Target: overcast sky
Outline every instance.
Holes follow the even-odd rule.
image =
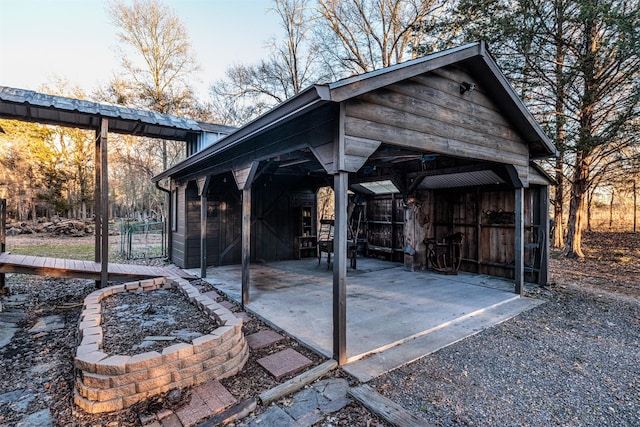
[[[117,44],[116,31],[107,13],[105,0],[0,0],[0,85],[35,90],[44,84],[53,82],[55,76],[63,77],[73,85],[78,85],[87,93],[104,84],[119,67],[114,48]],[[210,84],[224,75],[224,69],[233,64],[251,64],[267,56],[264,46],[270,38],[281,34],[278,18],[270,9],[271,0],[164,0],[165,4],[172,8],[187,27],[193,49],[201,66],[200,81],[193,85],[200,91],[206,91]],[[199,98],[207,97],[204,92]]]

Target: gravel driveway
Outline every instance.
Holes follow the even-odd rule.
[[[548,302],[507,322],[439,351],[428,357],[378,378],[371,383],[381,393],[438,426],[640,426],[640,303],[561,287],[542,292],[540,296],[546,298]]]

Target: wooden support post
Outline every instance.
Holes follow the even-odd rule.
[[[200,225],[201,229],[200,254],[201,258],[200,262],[201,270],[200,274],[201,278],[206,278],[207,258],[207,202],[208,204],[207,196],[204,191],[201,195],[201,212]]]
[[[549,198],[549,186],[541,186],[539,194],[539,209],[540,225],[542,233],[540,233],[542,239],[539,243],[539,250],[541,251],[539,271],[539,285],[543,286],[548,284],[549,278],[549,264],[550,242],[549,211],[549,207],[550,203]]]
[[[515,268],[514,272],[515,286],[515,294],[524,295],[524,187],[516,187],[515,190],[515,235],[514,243],[515,247]]]
[[[102,118],[100,130],[101,160],[101,248],[101,286],[108,286],[108,266],[109,230],[108,226],[109,222],[108,173],[108,149],[107,144],[108,126],[108,118]]]
[[[250,262],[251,224],[251,186],[242,190],[242,305],[244,306],[250,303]]]
[[[97,263],[101,262],[101,233],[102,229],[101,222],[101,168],[102,164],[101,157],[101,138],[100,129],[96,129],[94,153],[95,173],[94,208],[94,231],[95,235],[94,246],[94,261]],[[99,280],[96,284],[96,287],[99,287]]]
[[[208,177],[198,179],[198,189],[200,194],[201,204],[201,210],[200,227],[201,231],[200,246],[200,262],[201,270],[200,274],[202,279],[206,277],[207,257],[207,226],[208,228],[207,220],[208,200],[207,196],[210,178]]]
[[[347,362],[346,345],[346,291],[347,279],[346,275],[347,255],[347,208],[348,172],[338,172],[334,177],[335,217],[333,250],[334,248],[333,287],[333,358],[337,361],[339,365],[343,365]]]
[[[6,228],[7,210],[7,206],[6,199],[0,199],[0,253],[6,252]],[[0,294],[6,294],[7,292],[5,286],[5,274],[0,272]]]

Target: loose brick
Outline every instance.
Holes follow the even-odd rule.
[[[96,373],[104,375],[120,375],[126,373],[126,368],[128,360],[132,357],[129,356],[119,355],[113,355],[96,363]]]
[[[142,393],[137,393],[132,395],[126,396],[122,398],[123,402],[123,406],[126,408],[140,401],[145,399],[149,396],[152,395],[148,392],[144,392]],[[146,427],[149,427],[153,424],[146,424]]]
[[[87,315],[83,314],[82,317],[82,322],[92,322],[96,323],[92,326],[98,326],[100,325],[102,316],[99,314],[92,313]]]
[[[153,279],[155,284],[161,286],[159,285],[163,285],[167,283],[166,279],[165,279],[161,277]]]
[[[181,363],[180,368],[184,369],[197,364],[201,363],[205,360],[211,357],[211,351],[207,351],[199,353],[179,359]]]
[[[111,387],[111,376],[96,374],[91,373],[82,371],[82,383],[87,386],[96,388],[105,389]]]
[[[99,326],[99,324],[94,321],[82,321],[81,323],[80,321],[79,328],[81,330],[85,330]]]
[[[108,412],[115,411],[123,409],[123,398],[118,398],[110,401],[102,402],[94,402],[84,398],[78,394],[77,389],[74,393],[74,402],[87,413],[96,414],[94,413]]]
[[[172,374],[168,374],[166,375],[157,377],[137,382],[136,385],[136,393],[146,392],[169,384],[172,380]]]
[[[129,384],[135,383],[139,381],[146,380],[148,377],[148,373],[145,369],[141,371],[138,371],[130,373],[126,373],[121,375],[116,375],[111,377],[111,383],[112,387],[119,387],[124,385]]]
[[[227,340],[232,336],[234,335],[234,331],[233,327],[229,326],[221,326],[212,332],[212,334],[221,337],[222,341],[226,341]]]
[[[102,337],[103,333],[103,331],[101,327],[97,326],[96,327],[92,327],[83,329],[81,329],[82,336],[84,337],[90,335],[97,335],[101,337]]]
[[[171,374],[172,378],[172,381],[177,382],[189,377],[193,377],[202,372],[203,368],[202,363],[197,363],[199,364],[192,365],[186,368],[176,371]]]
[[[108,357],[107,354],[100,351],[97,351],[76,356],[74,360],[74,366],[79,369],[90,372],[96,373],[96,363]]]
[[[83,354],[85,354],[98,351],[100,350],[99,344],[95,343],[90,343],[92,344],[86,344],[78,346],[76,350],[76,355],[79,356]]]
[[[85,300],[85,305],[83,310],[83,314],[85,312],[94,312],[101,313],[102,309],[101,304],[98,302],[94,303],[90,303],[86,301]]]
[[[181,364],[180,360],[175,360],[175,361],[164,363],[156,367],[149,368],[147,371],[148,375],[148,378],[152,378],[169,374],[180,369],[180,364]]]
[[[217,367],[206,370],[200,373],[195,376],[195,384],[200,384],[204,382],[208,381],[212,379],[220,379],[220,376],[224,373],[222,366],[217,366]]]
[[[155,351],[147,352],[133,356],[128,360],[126,368],[127,372],[133,372],[141,370],[145,370],[154,367],[159,366],[162,362],[162,355]]]
[[[105,389],[106,390],[98,389],[92,389],[96,394],[96,399],[91,399],[91,393],[89,397],[90,399],[102,402],[124,397],[132,395],[136,393],[136,384],[127,384],[127,385],[115,388]]]
[[[89,345],[93,344],[102,345],[103,341],[103,335],[99,335],[95,334],[97,335],[87,335],[82,337],[82,340],[80,345]]]
[[[140,282],[129,282],[124,285],[126,290],[129,291],[134,291],[138,289],[140,285]]]
[[[114,294],[120,293],[126,291],[124,284],[121,285],[113,286],[111,290],[113,295]]]
[[[199,353],[208,351],[215,347],[221,343],[221,337],[214,335],[208,334],[203,336],[195,338],[192,342],[194,351],[194,353]]]
[[[237,356],[237,355],[242,353],[243,354],[248,350],[248,346],[247,341],[243,338],[245,337],[241,337],[241,338],[227,353],[228,359],[232,359]]]
[[[163,362],[168,362],[183,358],[189,356],[193,354],[193,346],[186,343],[180,343],[165,348],[162,352]]]
[[[214,348],[211,350],[212,354],[212,356],[216,356],[220,355],[225,354],[238,342],[238,340],[241,336],[235,337],[237,336],[233,336],[228,339],[224,341],[218,346]]]
[[[155,283],[153,279],[147,279],[149,280],[144,280],[139,282],[141,287],[146,288],[152,287],[155,286]]]
[[[206,370],[212,369],[216,367],[220,366],[224,363],[229,359],[227,355],[226,354],[223,354],[216,356],[203,361],[203,369]]]

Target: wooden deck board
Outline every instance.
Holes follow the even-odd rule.
[[[89,261],[44,257],[40,257],[18,254],[0,253],[0,272],[29,274],[56,277],[100,279],[101,264]],[[177,268],[153,267],[130,264],[124,264],[108,263],[109,279],[116,279],[142,277],[178,276],[187,279],[193,279],[194,277]]]

